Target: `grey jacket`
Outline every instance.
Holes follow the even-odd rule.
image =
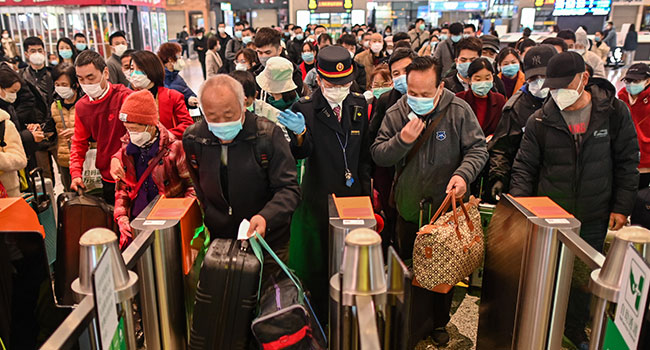
[[[235,60],[237,52],[241,49],[244,48],[242,41],[241,41],[237,39],[232,39],[227,43],[225,52],[225,56],[226,60],[231,61],[231,62]]]
[[[125,87],[129,87],[129,82],[123,72],[120,58],[114,54],[111,55],[106,61],[109,71],[109,79],[110,83],[115,84],[121,84],[125,86]]]
[[[452,68],[454,64],[455,54],[455,48],[453,43],[450,38],[438,44],[433,55],[438,61],[442,65],[441,76],[446,77],[448,73]]]
[[[411,111],[407,103],[407,96],[405,95],[387,111],[376,139],[371,147],[371,155],[377,165],[386,167],[395,166],[398,171],[404,168],[395,189],[395,199],[398,211],[403,218],[411,222],[418,222],[420,201],[430,196],[434,208],[439,207],[446,195],[446,186],[453,175],[460,175],[469,186],[479,174],[488,160],[488,155],[485,138],[477,119],[470,106],[463,100],[457,97],[450,91],[445,89],[435,112],[428,116],[427,122],[433,120],[441,113],[445,113],[436,129],[409,164],[404,167],[407,155],[415,143],[407,144],[400,138],[400,131],[409,121],[408,115]]]

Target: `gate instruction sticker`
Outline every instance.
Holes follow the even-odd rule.
[[[650,274],[650,267],[638,253],[631,244],[626,255],[623,271],[623,283],[620,290],[616,313],[615,323],[627,345],[631,349],[636,349],[645,311],[645,307],[648,294]]]

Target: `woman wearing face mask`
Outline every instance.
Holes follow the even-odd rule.
[[[282,57],[270,57],[262,73],[255,78],[262,91],[261,100],[266,101],[271,105],[281,111],[291,108],[294,103],[298,101],[299,97],[296,91],[297,87],[292,78],[293,70],[293,64],[288,60]]]
[[[366,100],[368,104],[368,116],[372,116],[372,111],[376,102],[381,95],[393,89],[393,82],[390,73],[386,65],[382,65],[374,69],[370,77],[370,82],[367,88],[369,89],[363,94],[366,95]]]
[[[235,70],[252,72],[258,69],[259,65],[255,51],[249,48],[243,48],[236,53],[235,58]]]
[[[5,30],[2,30],[1,38],[2,48],[3,48],[5,53],[5,57],[16,59],[19,59],[19,52],[16,45],[14,40],[12,39],[8,30],[4,29]]]
[[[182,48],[179,44],[169,42],[161,45],[157,53],[164,66],[164,87],[175,90],[183,94],[185,102],[187,108],[194,108],[198,106],[198,99],[196,95],[179,74],[184,68],[184,61],[181,55]]]
[[[75,60],[77,56],[77,50],[74,46],[71,40],[67,38],[60,38],[57,43],[58,63],[67,63],[73,65]]]
[[[302,46],[302,51],[301,55],[302,61],[299,66],[302,74],[302,80],[304,81],[307,74],[310,70],[314,68],[316,60],[316,56],[318,51],[317,47],[312,43],[305,42]]]
[[[494,69],[491,63],[486,58],[478,58],[471,63],[468,69],[468,73],[470,88],[469,90],[460,92],[455,95],[464,100],[470,105],[476,116],[483,132],[487,136],[492,135],[496,129],[498,123],[501,116],[501,112],[506,102],[505,97],[499,93],[492,91],[494,80]]]
[[[622,80],[625,82],[625,87],[618,92],[618,98],[627,104],[635,125],[640,149],[640,157],[639,170],[640,174],[639,189],[646,188],[650,185],[650,125],[646,119],[650,116],[650,85],[650,67],[645,63],[637,63],[630,67]]]
[[[66,192],[70,191],[71,176],[69,167],[70,161],[70,146],[71,138],[74,134],[75,114],[75,103],[82,97],[82,93],[76,77],[74,65],[63,63],[56,66],[52,71],[52,77],[55,87],[54,101],[51,106],[51,114],[56,124],[57,140],[57,163],[63,186]]]
[[[498,76],[503,82],[505,86],[506,98],[507,100],[509,98],[525,84],[525,77],[520,68],[520,56],[514,48],[503,48],[496,57],[496,62],[500,72]]]
[[[219,42],[217,37],[213,35],[209,38],[207,42],[208,48],[206,55],[206,73],[208,78],[217,75],[223,66],[223,63],[220,56],[218,52],[220,48]]]
[[[137,51],[132,54],[131,71],[131,75],[130,79],[132,89],[136,91],[143,90],[149,90],[155,98],[159,108],[160,118],[160,122],[173,133],[179,140],[186,128],[193,123],[183,100],[183,96],[178,91],[164,87],[164,68],[159,58],[151,52],[147,51]]]
[[[152,94],[145,89],[132,94],[126,99],[121,108],[119,117],[127,130],[127,134],[122,138],[122,147],[113,157],[123,164],[124,168],[111,169],[111,174],[116,181],[114,218],[118,224],[120,232],[120,248],[125,248],[132,240],[130,221],[139,215],[142,210],[158,195],[164,195],[169,198],[196,197],[190,178],[181,141],[161,123],[157,112],[158,106]]]

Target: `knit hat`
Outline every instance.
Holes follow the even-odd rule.
[[[159,120],[158,107],[152,94],[147,90],[140,90],[129,95],[123,103],[119,115],[119,119],[123,122],[127,122],[148,125],[157,125]]]

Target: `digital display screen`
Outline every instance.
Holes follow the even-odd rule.
[[[611,9],[611,0],[556,0],[554,7],[553,16],[580,16],[589,13],[596,15],[608,15]]]

